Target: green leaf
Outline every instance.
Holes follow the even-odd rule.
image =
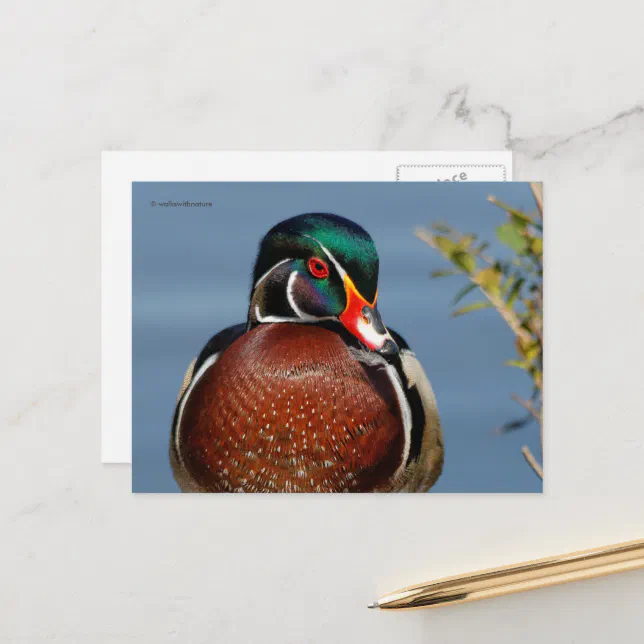
[[[451,317],[457,317],[473,311],[479,310],[492,307],[489,302],[479,301],[466,306],[453,312]]]
[[[517,227],[511,223],[500,225],[496,230],[497,236],[500,241],[516,252],[519,253],[523,252],[526,248],[528,242],[521,234]]]
[[[529,221],[528,219],[519,215],[521,214],[513,211],[510,215],[511,220],[513,225],[517,227],[520,230],[525,230]]]
[[[526,350],[525,357],[526,355],[526,362],[532,363],[535,359],[541,355],[541,348],[539,344],[535,344]]]
[[[476,262],[473,256],[464,251],[457,251],[452,254],[451,258],[453,263],[467,271],[469,274],[473,273],[476,268]]]
[[[511,217],[531,225],[536,225],[536,222],[532,218],[521,211],[513,208],[493,197],[488,197],[488,201],[507,212]]]
[[[506,210],[512,215],[513,219],[517,219],[522,221],[528,224],[533,225],[535,224],[535,219],[534,219],[525,213],[521,211],[514,209],[510,208]]]
[[[524,278],[519,278],[513,285],[509,293],[506,301],[508,305],[512,306],[512,305],[520,293],[521,288],[525,281]]]
[[[449,258],[456,248],[456,244],[450,239],[446,237],[442,236],[434,236],[434,240],[439,249]]]
[[[477,285],[473,283],[468,283],[461,289],[459,291],[452,301],[453,305],[457,304],[464,297],[473,290],[477,288]]]
[[[519,368],[525,370],[527,366],[524,361],[514,360],[508,360],[503,363],[507,366],[509,366]]]
[[[432,278],[437,278],[462,274],[458,271],[451,270],[447,269],[444,270],[435,270],[431,271],[430,276]]]
[[[538,237],[531,240],[531,252],[535,255],[539,257],[543,254],[543,242],[542,238]]]
[[[477,283],[483,287],[487,291],[496,295],[500,292],[500,285],[502,274],[501,272],[493,267],[488,267],[478,272],[475,278]]]

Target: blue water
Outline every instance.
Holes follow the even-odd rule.
[[[495,311],[486,310],[451,319],[451,300],[464,281],[459,277],[429,280],[429,271],[448,267],[438,254],[413,235],[414,228],[441,220],[464,232],[477,232],[482,239],[494,241],[494,229],[506,219],[504,213],[486,200],[489,193],[514,206],[533,211],[534,203],[527,183],[151,183],[133,184],[133,491],[137,492],[178,492],[168,461],[168,441],[175,400],[187,365],[214,333],[229,325],[245,320],[253,261],[260,238],[275,223],[293,215],[312,211],[337,213],[361,224],[374,238],[380,257],[379,306],[385,324],[403,335],[424,366],[436,393],[445,437],[446,455],[444,472],[432,492],[541,492],[541,483],[524,461],[519,450],[526,443],[540,459],[538,427],[532,426],[504,436],[493,433],[494,428],[523,414],[509,394],[530,395],[530,381],[522,371],[502,365],[504,360],[514,358],[513,335]],[[211,201],[212,207],[152,207],[166,201]],[[506,254],[502,246],[493,243],[491,253]]]

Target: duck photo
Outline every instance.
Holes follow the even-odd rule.
[[[424,369],[400,334],[386,327],[377,308],[379,261],[375,244],[365,229],[346,218],[331,213],[309,213],[288,218],[272,228],[264,237],[255,260],[247,320],[218,332],[207,343],[186,373],[175,411],[170,444],[170,456],[175,479],[183,492],[352,492],[427,491],[439,477],[443,464],[443,442],[436,400]]]
[[[542,201],[527,183],[499,182],[177,182],[133,182],[132,197],[132,491],[139,493],[540,493],[543,489],[541,406],[542,370]]]

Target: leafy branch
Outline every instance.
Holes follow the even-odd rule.
[[[531,187],[537,208],[536,212],[528,214],[503,203],[491,195],[488,200],[506,213],[507,220],[496,229],[496,238],[513,252],[510,260],[497,259],[488,253],[489,243],[479,240],[477,235],[460,233],[444,223],[434,223],[430,229],[420,228],[415,231],[416,236],[438,252],[451,264],[451,268],[432,271],[431,278],[440,278],[457,275],[466,277],[468,282],[455,296],[453,302],[454,307],[470,294],[476,292],[484,297],[453,310],[452,316],[456,317],[487,308],[494,308],[515,335],[516,358],[506,361],[506,365],[522,369],[530,376],[534,387],[529,401],[513,394],[511,398],[528,412],[525,417],[505,423],[499,430],[503,433],[516,430],[536,420],[542,429],[543,331],[543,204],[542,183],[532,183]],[[521,450],[527,462],[539,477],[543,478],[542,467],[526,445]]]

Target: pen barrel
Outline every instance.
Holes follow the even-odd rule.
[[[622,544],[558,556],[487,570],[465,575],[438,580],[429,584],[414,586],[398,591],[380,599],[378,604],[381,609],[394,609],[428,607],[449,604],[461,603],[561,584],[644,567],[644,539]]]

